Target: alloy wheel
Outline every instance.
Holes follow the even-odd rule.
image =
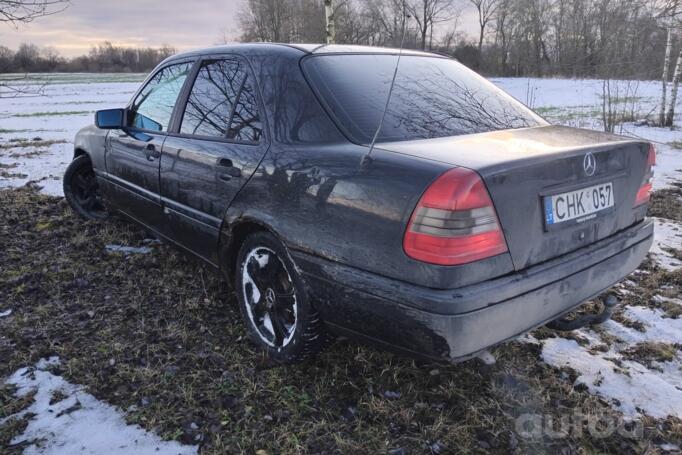
[[[242,265],[242,289],[247,315],[250,322],[263,342],[272,347],[279,348],[286,346],[292,339],[296,330],[298,310],[295,287],[290,275],[284,263],[273,250],[265,247],[256,247],[247,254]]]
[[[92,168],[85,167],[81,167],[73,176],[70,183],[73,196],[76,202],[88,216],[94,219],[100,219],[106,217],[106,210],[101,198],[97,181],[96,176]]]

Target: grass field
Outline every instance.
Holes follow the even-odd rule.
[[[626,305],[603,326],[562,335],[544,328],[493,350],[498,362],[488,366],[473,360],[455,366],[421,363],[339,340],[317,360],[291,367],[271,368],[247,342],[233,297],[220,279],[168,247],[147,239],[144,232],[119,220],[101,223],[78,220],[61,197],[61,175],[71,157],[74,132],[90,122],[94,110],[124,105],[141,80],[141,75],[38,75],[28,81],[43,93],[6,100],[0,105],[0,188],[0,292],[0,378],[7,378],[0,389],[0,453],[57,453],[86,447],[93,453],[315,453],[657,453],[678,451],[682,441],[682,181],[682,132],[624,123],[620,132],[656,141],[659,152],[651,214],[657,218],[657,242],[649,261],[615,289]],[[497,79],[493,80],[553,122],[599,129],[601,81]],[[658,82],[641,82],[632,97],[642,117],[655,107]],[[138,247],[147,252],[123,254],[110,245]]]

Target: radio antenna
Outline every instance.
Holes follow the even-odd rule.
[[[363,155],[360,165],[365,166],[371,163],[372,159],[371,155],[379,134],[380,134],[391,98],[392,93],[397,75],[401,58],[406,31],[407,20],[410,16],[405,13],[405,19],[403,22],[403,27],[401,40],[397,59],[385,105],[377,128],[370,144],[369,149],[365,155]]]

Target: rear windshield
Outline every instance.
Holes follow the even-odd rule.
[[[453,60],[435,57],[402,55],[398,72],[383,126],[377,138],[378,142],[433,138],[536,126],[545,124],[543,120],[517,101],[480,76]],[[355,54],[351,55],[322,55],[309,57],[303,60],[303,69],[311,84],[341,129],[356,143],[369,143],[376,132],[384,108],[398,55]]]

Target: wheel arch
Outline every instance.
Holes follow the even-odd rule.
[[[86,155],[89,157],[91,157],[90,156],[83,147],[75,147],[74,150],[73,160],[81,156]]]
[[[220,267],[223,273],[232,287],[235,272],[237,265],[237,257],[242,244],[250,234],[258,232],[268,232],[280,240],[285,247],[286,244],[272,227],[260,220],[252,218],[245,218],[234,221],[228,225],[224,225],[221,231],[219,245],[219,253]]]

